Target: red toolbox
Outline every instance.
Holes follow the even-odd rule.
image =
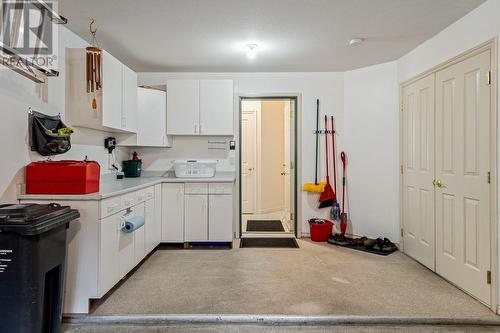
[[[53,161],[33,162],[26,167],[26,194],[85,194],[99,192],[100,172],[100,165],[94,161],[82,161],[64,160],[62,161]]]

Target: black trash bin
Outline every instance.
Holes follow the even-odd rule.
[[[66,252],[66,231],[70,222],[80,216],[79,212],[67,206],[61,206],[57,204],[42,205],[34,204],[21,204],[19,205],[0,205],[0,331],[8,333],[60,333],[61,326],[64,267]]]

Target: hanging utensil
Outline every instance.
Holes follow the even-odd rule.
[[[311,192],[322,193],[324,190],[325,182],[318,182],[318,170],[319,148],[319,138],[320,134],[319,127],[319,106],[321,100],[317,99],[316,104],[316,121],[315,142],[315,170],[314,183],[307,183],[303,184],[303,190],[307,192]]]
[[[326,155],[325,160],[326,158],[326,184],[322,193],[319,200],[320,201],[319,208],[324,208],[333,206],[335,199],[335,194],[330,184],[329,173],[329,156],[328,139],[329,141],[328,134],[328,118],[325,114],[325,137]]]
[[[335,134],[336,134],[335,127],[334,117],[332,116],[331,115],[332,145],[333,167],[334,178],[333,187],[335,193],[336,195],[338,189],[337,184],[337,178],[336,159],[336,155]],[[340,206],[336,196],[336,200],[335,200],[334,204],[331,209],[330,214],[331,219],[337,221],[341,220],[341,215]]]
[[[346,175],[347,157],[345,153],[346,152],[341,152],[341,159],[343,166],[343,175],[342,184],[343,188],[342,195],[342,206],[341,221],[340,225],[341,229],[341,234],[344,236],[347,228],[347,213],[345,212],[346,184]]]

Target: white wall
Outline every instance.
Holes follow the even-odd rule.
[[[496,0],[489,0],[471,12],[413,50],[398,60],[398,75],[400,83],[425,71],[489,40],[500,35],[500,21],[499,17],[500,9],[500,1]]]
[[[52,115],[60,114],[64,116],[65,112],[65,47],[84,47],[88,45],[81,39],[64,27],[58,27],[58,68],[60,76],[56,78],[50,78],[44,89],[40,89],[43,85],[36,84],[20,75],[0,65],[0,100],[2,120],[0,124],[0,131],[3,141],[0,147],[0,155],[3,161],[0,165],[0,202],[5,203],[14,202],[16,198],[16,184],[24,183],[24,166],[33,161],[46,159],[36,153],[30,151],[28,144],[28,127],[27,114],[29,106],[38,111]],[[103,139],[109,134],[96,131],[81,129],[77,129],[72,138],[73,147],[67,154],[59,155],[58,159],[83,159],[86,154],[90,160],[98,160],[104,173],[106,169],[107,155],[103,145]],[[123,155],[123,151],[118,150],[117,158]]]
[[[348,192],[347,209],[350,222],[347,229],[354,234],[375,237],[383,236],[399,242],[399,203],[398,142],[399,138],[397,65],[395,61],[347,72],[345,73],[344,92],[344,126],[345,148],[348,159],[347,166],[347,182]]]
[[[300,143],[302,150],[302,165],[301,180],[298,186],[302,188],[302,182],[312,182],[314,175],[314,138],[316,98],[321,99],[321,114],[332,114],[337,117],[339,124],[338,129],[340,134],[339,139],[339,147],[342,147],[343,133],[342,129],[343,119],[343,100],[344,96],[343,85],[343,73],[337,73],[139,73],[139,84],[165,84],[167,79],[182,78],[222,78],[234,80],[235,90],[235,128],[239,128],[238,105],[237,96],[251,94],[260,96],[270,94],[300,93],[302,99],[301,108],[302,112],[300,121],[302,128],[302,139]],[[328,217],[328,209],[317,210],[318,194],[302,193],[302,229],[305,234],[309,233],[308,219],[315,217]],[[147,157],[158,160],[164,159],[166,154],[165,150],[155,152],[147,150]],[[184,154],[195,154],[200,150],[193,146],[189,148],[186,144]],[[174,149],[176,149],[177,139],[174,140]],[[325,149],[321,149],[322,159]],[[324,178],[323,166],[321,173]],[[169,151],[168,155],[173,156]],[[323,162],[319,165],[324,166]]]
[[[500,9],[500,1],[496,0],[489,0],[432,38],[428,40],[409,53],[398,60],[398,74],[400,83],[450,59],[493,38],[498,38],[500,35],[500,21],[499,17]],[[500,223],[500,214],[496,219]]]

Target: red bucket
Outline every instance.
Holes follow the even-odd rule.
[[[309,220],[311,240],[317,242],[326,242],[332,234],[333,228],[333,224],[331,221],[324,219],[318,219],[314,218]]]

